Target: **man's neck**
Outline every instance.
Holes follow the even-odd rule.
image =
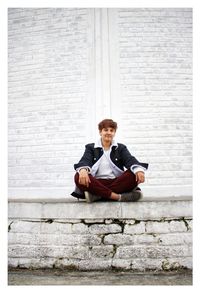
[[[112,142],[108,141],[102,141],[102,145],[105,150],[106,150],[110,149],[110,145],[111,147]]]

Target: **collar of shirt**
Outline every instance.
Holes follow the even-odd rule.
[[[97,142],[95,142],[94,148],[103,148],[102,143],[100,138]],[[116,141],[114,140],[113,140],[111,145],[111,149],[113,146],[118,147],[118,145]]]

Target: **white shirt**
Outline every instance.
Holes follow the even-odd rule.
[[[104,150],[104,153],[100,159],[100,161],[98,169],[96,173],[95,178],[108,179],[114,179],[116,177],[111,167],[109,159],[110,153],[111,150]]]

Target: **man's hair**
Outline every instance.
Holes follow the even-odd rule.
[[[117,128],[117,123],[115,122],[111,119],[105,119],[101,121],[98,125],[99,132],[100,131],[104,128],[109,128],[109,127],[114,129],[115,131]]]

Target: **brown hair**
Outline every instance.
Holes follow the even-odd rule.
[[[100,132],[103,128],[107,128],[109,127],[114,129],[115,131],[117,128],[117,123],[115,122],[111,119],[105,119],[101,121],[98,125],[98,128]]]

